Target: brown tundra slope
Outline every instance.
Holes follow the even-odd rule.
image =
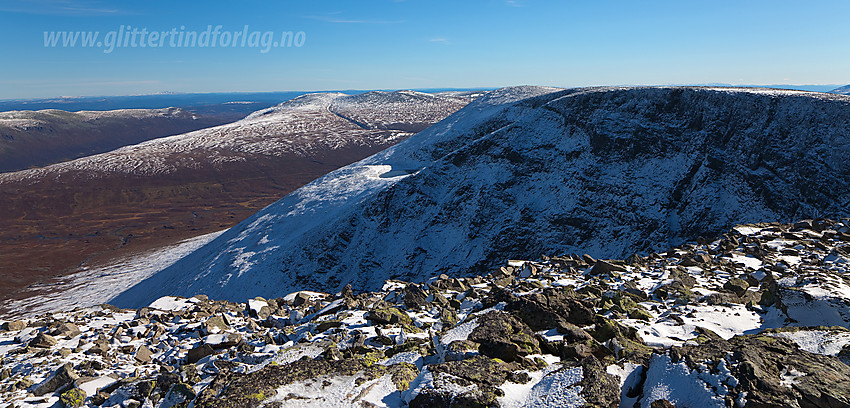
[[[161,137],[179,134],[232,122],[240,119],[250,112],[238,112],[200,113],[180,108],[159,109],[127,109],[103,111],[86,111],[70,112],[54,109],[34,111],[14,111],[0,112],[0,172],[9,172],[66,161],[99,153]]]
[[[333,170],[364,158],[400,141],[442,119],[466,104],[469,98],[405,91],[373,92],[350,96],[342,94],[309,94],[252,114],[237,122],[154,140],[104,153],[36,169],[0,174],[0,300],[24,296],[20,291],[30,285],[74,272],[84,265],[91,265],[230,227],[262,208],[310,181]]]

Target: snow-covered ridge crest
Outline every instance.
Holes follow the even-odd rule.
[[[726,88],[594,88],[567,90],[533,87],[499,89],[474,102],[434,126],[389,149],[326,176],[270,206],[192,254],[115,299],[120,304],[137,305],[166,292],[190,296],[199,293],[221,298],[238,298],[246,293],[271,295],[311,287],[333,291],[349,283],[357,289],[373,289],[389,277],[414,280],[442,273],[461,274],[485,273],[502,260],[551,253],[587,252],[594,256],[623,257],[637,251],[661,250],[702,235],[712,236],[737,223],[848,214],[850,199],[838,191],[850,191],[850,130],[850,97],[793,91]]]
[[[340,93],[309,93],[281,103],[273,107],[265,109],[252,113],[244,118],[245,121],[250,121],[265,116],[280,112],[284,112],[293,109],[304,109],[327,108],[333,100],[347,95]]]

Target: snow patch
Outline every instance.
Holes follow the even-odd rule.
[[[698,371],[689,369],[684,362],[673,363],[669,356],[655,354],[651,357],[646,376],[643,393],[642,408],[649,408],[653,401],[662,399],[671,402],[676,406],[713,408],[725,408],[724,399],[711,390],[709,385]]]

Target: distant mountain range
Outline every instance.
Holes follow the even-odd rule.
[[[312,92],[304,91],[283,91],[279,92],[229,92],[207,93],[178,93],[170,92],[142,95],[107,96],[67,97],[31,99],[0,99],[0,111],[58,109],[68,111],[91,110],[144,109],[159,109],[173,107],[180,107],[195,113],[219,113],[237,110],[245,114],[279,104],[279,103]],[[434,88],[436,89],[418,89],[417,91],[434,94],[445,93],[467,94],[473,91],[482,91],[478,89]],[[332,91],[351,95],[364,93],[371,90],[340,90]]]
[[[0,291],[8,296],[31,283],[76,270],[80,267],[228,228],[302,185],[333,170],[376,153],[437,122],[467,104],[473,93],[433,94],[401,91],[347,95],[342,93],[305,95],[254,113],[237,122],[153,140],[104,153],[39,168],[0,174],[0,226],[0,274]],[[30,115],[26,126],[44,127],[37,132],[29,128],[14,140],[50,133],[51,127],[37,123],[32,114],[68,118],[63,129],[88,128],[107,133],[111,128],[102,124],[119,113],[66,113],[51,111],[38,113],[13,113],[9,115]],[[183,110],[154,111],[157,115],[191,118],[191,114]]]
[[[210,109],[219,110],[222,105],[230,105],[237,107],[241,104],[256,104],[252,111],[275,105],[308,92],[289,92],[226,93],[168,93],[144,95],[109,96],[71,97],[45,98],[41,99],[14,99],[0,100],[0,111],[58,109],[68,111],[91,110],[145,109],[159,109],[173,107],[179,107],[205,112]]]
[[[834,84],[810,85],[768,84],[770,85],[752,84],[740,84],[716,83],[707,83],[705,84],[692,84],[695,86],[724,87],[751,88],[765,88],[778,89],[793,90],[817,92],[833,92],[831,91],[840,85]]]
[[[387,150],[322,177],[250,217],[205,246],[114,299],[119,306],[141,306],[162,295],[206,295],[233,300],[256,296],[273,297],[304,289],[333,292],[350,283],[356,290],[375,290],[391,277],[415,282],[438,274],[467,275],[487,273],[506,259],[528,259],[544,254],[587,253],[595,257],[624,257],[636,252],[663,250],[701,236],[711,237],[738,223],[848,215],[850,204],[850,98],[841,95],[756,88],[702,88],[694,87],[558,89],[520,86],[491,92],[436,125]]]

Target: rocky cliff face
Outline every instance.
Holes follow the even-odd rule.
[[[140,309],[127,310],[108,305],[46,314],[32,319],[3,321],[0,333],[0,400],[15,407],[94,406],[151,407],[502,407],[778,407],[850,407],[850,279],[850,220],[805,220],[789,225],[770,223],[737,226],[712,242],[690,243],[666,252],[620,260],[598,260],[588,255],[567,255],[509,261],[484,276],[460,278],[441,275],[423,282],[386,281],[380,291],[355,294],[349,286],[336,294],[308,291],[229,302],[200,297],[163,297]]]
[[[120,305],[141,306],[159,295],[203,293],[233,300],[250,293],[265,295],[309,288],[335,291],[350,283],[355,289],[376,289],[389,277],[415,281],[442,273],[465,275],[487,272],[505,259],[576,251],[594,256],[625,257],[635,252],[663,250],[700,236],[711,238],[738,222],[787,221],[800,218],[847,214],[850,209],[850,140],[850,99],[838,95],[758,89],[699,88],[608,88],[565,90],[527,87],[493,91],[450,117],[401,144],[321,178],[273,204],[183,260],[115,299]]]

